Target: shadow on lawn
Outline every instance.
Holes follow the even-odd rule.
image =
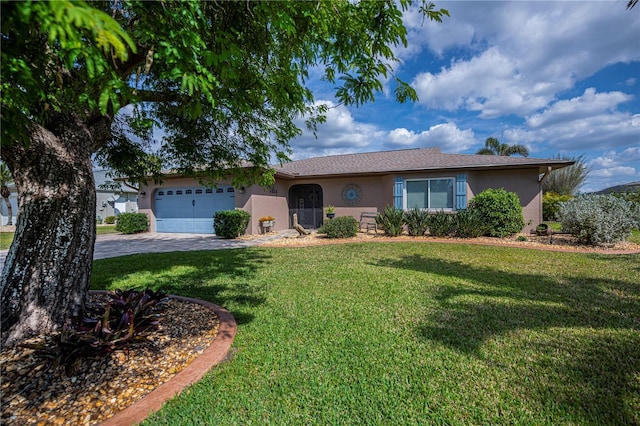
[[[270,257],[260,250],[242,249],[180,252],[130,255],[118,258],[98,260],[94,261],[91,283],[91,289],[140,288],[146,287],[172,294],[206,300],[224,307],[230,311],[238,324],[244,324],[252,321],[254,316],[245,309],[264,303],[264,288],[253,280],[257,272]]]
[[[486,362],[488,366],[510,371],[511,387],[520,395],[532,397],[548,407],[553,406],[589,421],[623,424],[640,424],[640,284],[629,281],[580,277],[577,272],[571,276],[557,276],[510,272],[418,255],[380,261],[380,266],[414,270],[430,275],[429,282],[434,283],[427,303],[436,302],[427,318],[417,325],[417,334],[423,338],[440,342],[458,351],[472,355]],[[437,280],[437,275],[447,276],[446,285]],[[614,261],[624,261],[624,257],[619,257]],[[628,266],[633,269],[633,260]]]

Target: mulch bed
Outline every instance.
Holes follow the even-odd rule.
[[[218,333],[219,321],[212,311],[199,304],[170,299],[162,310],[160,328],[146,334],[147,342],[132,346],[128,354],[123,351],[116,351],[103,358],[84,360],[77,371],[68,376],[61,366],[55,366],[46,359],[34,355],[34,350],[21,347],[8,348],[0,352],[1,402],[0,425],[93,425],[102,422],[145,396],[180,372],[213,343]],[[37,343],[47,339],[32,339],[29,343]]]

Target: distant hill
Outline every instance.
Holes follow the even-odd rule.
[[[640,191],[640,181],[632,182],[603,189],[603,190],[595,192],[597,194],[608,194],[612,192],[620,193],[621,192],[629,192]]]

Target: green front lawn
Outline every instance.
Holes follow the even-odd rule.
[[[218,251],[139,255],[94,261],[93,288],[153,287],[177,294],[208,300],[228,308],[240,324],[230,358],[148,420],[144,424],[394,424],[640,424],[640,285],[637,280],[640,255],[603,255],[549,252],[513,248],[427,243],[364,243],[302,248],[258,248]]]

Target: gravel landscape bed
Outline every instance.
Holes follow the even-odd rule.
[[[182,370],[212,344],[218,334],[219,320],[212,311],[196,303],[170,299],[162,310],[159,328],[146,334],[147,340],[130,348],[129,352],[117,351],[103,358],[85,360],[74,374],[67,376],[63,367],[55,367],[47,360],[34,354],[34,350],[20,347],[9,348],[0,352],[0,367],[2,402],[1,425],[65,425],[70,424],[91,425],[100,423],[137,401],[170,379]],[[37,343],[43,339],[32,339],[29,343]]]
[[[405,233],[397,237],[386,237],[380,230],[376,233],[370,232],[360,232],[354,238],[332,239],[314,231],[306,236],[294,236],[266,242],[260,245],[274,247],[299,246],[307,246],[327,244],[335,244],[355,242],[405,242],[409,241],[420,242],[437,242],[471,244],[496,245],[533,248],[549,250],[611,254],[634,253],[640,252],[640,245],[630,242],[626,242],[610,245],[591,246],[583,244],[574,237],[568,234],[556,233],[550,236],[540,236],[532,234],[511,236],[503,238],[491,237],[466,238],[440,238],[428,236],[410,236]],[[523,237],[527,240],[518,240],[518,237]],[[253,236],[246,236],[247,240]]]

